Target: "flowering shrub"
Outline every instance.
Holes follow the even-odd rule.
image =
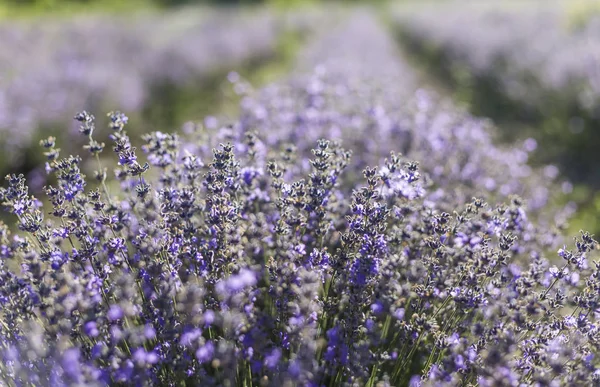
[[[528,135],[535,136],[542,145],[536,155],[543,162],[551,161],[559,164],[571,179],[597,186],[600,180],[596,170],[597,162],[594,145],[599,141],[595,128],[600,121],[600,72],[599,39],[600,17],[588,12],[589,20],[577,29],[568,29],[565,8],[571,3],[557,2],[551,4],[525,1],[515,5],[492,2],[465,4],[450,3],[444,6],[407,8],[401,7],[395,8],[393,23],[403,42],[420,57],[421,63],[429,63],[464,101],[478,114],[485,115],[505,124],[504,133],[509,140],[523,135],[524,125],[528,130]]]
[[[173,87],[182,87],[194,82],[201,84],[225,69],[238,68],[251,61],[264,61],[274,55],[280,34],[310,29],[310,23],[294,24],[286,15],[265,9],[253,11],[228,11],[201,7],[163,13],[126,16],[82,16],[72,21],[45,19],[34,23],[21,21],[3,22],[0,31],[1,46],[0,59],[0,131],[3,135],[0,144],[4,163],[19,161],[23,156],[22,150],[35,143],[41,127],[64,126],[71,123],[64,118],[83,107],[98,110],[117,105],[131,113],[139,113],[156,97],[154,87],[167,84]]]
[[[89,152],[99,163],[88,179],[77,156],[62,157],[54,137],[41,141],[54,182],[46,187],[44,203],[30,195],[24,176],[10,175],[0,193],[0,202],[16,221],[17,231],[3,225],[0,234],[0,376],[10,385],[65,385],[382,386],[401,385],[598,385],[598,304],[600,265],[592,261],[597,242],[585,231],[567,246],[551,227],[569,214],[549,206],[555,169],[539,171],[526,166],[527,150],[498,148],[490,141],[489,126],[419,91],[414,98],[393,68],[398,62],[390,58],[390,71],[326,60],[328,67],[308,76],[295,76],[254,93],[233,73],[230,78],[239,92],[246,93],[239,122],[221,129],[212,117],[202,126],[188,125],[182,134],[146,133],[138,152],[126,132],[129,119],[122,112],[109,113],[110,140],[119,167],[110,176],[99,160],[107,145],[95,141],[95,118],[85,110],[75,116]],[[322,41],[357,36],[364,46],[381,31],[360,14],[361,22],[342,26]],[[398,109],[396,94],[406,96],[406,108]],[[319,41],[305,52],[321,49]],[[386,43],[372,44],[386,51]]]
[[[506,147],[496,146],[493,141],[495,135],[489,121],[471,116],[428,90],[418,89],[418,78],[414,71],[396,51],[394,41],[373,19],[361,14],[349,16],[350,20],[325,33],[301,51],[295,73],[285,80],[248,94],[241,102],[241,117],[237,125],[213,139],[212,147],[223,141],[241,142],[245,132],[259,128],[265,133],[264,140],[269,146],[283,146],[289,141],[304,154],[309,154],[314,143],[321,138],[334,138],[342,140],[354,152],[353,163],[359,172],[364,165],[377,165],[390,151],[399,151],[418,161],[440,190],[432,190],[432,201],[437,201],[435,195],[445,192],[450,197],[456,197],[461,203],[481,194],[507,198],[511,194],[517,194],[527,199],[529,208],[538,212],[555,199],[558,190],[570,191],[570,183],[566,182],[557,188],[553,183],[559,173],[556,167],[548,166],[542,171],[534,171],[527,163],[530,153],[536,149],[537,141],[528,138],[521,146]],[[241,91],[250,88],[234,76],[235,87]],[[369,57],[360,55],[369,49]]]
[[[599,59],[597,55],[599,19],[595,16],[577,30],[567,29],[563,3],[543,4],[532,2],[525,2],[519,6],[504,5],[490,3],[463,5],[447,5],[434,10],[430,7],[408,9],[399,7],[394,15],[398,25],[419,40],[423,40],[447,53],[448,57],[465,64],[476,76],[491,73],[498,78],[502,91],[525,105],[537,105],[542,103],[543,91],[550,90],[554,93],[564,93],[587,109],[592,110],[598,103],[600,75],[597,70]]]
[[[57,185],[45,188],[51,206],[42,209],[38,201],[30,196],[22,176],[7,176],[8,186],[0,191],[4,207],[18,219],[18,228],[25,234],[12,236],[5,226],[2,233],[2,374],[7,381],[60,385],[104,385],[109,383],[219,385],[314,385],[373,384],[395,385],[423,373],[424,384],[454,384],[460,381],[490,385],[504,381],[550,383],[591,383],[595,373],[598,268],[587,259],[596,242],[586,233],[558,252],[565,262],[559,269],[545,259],[543,236],[533,236],[521,200],[516,197],[506,204],[490,206],[479,197],[454,208],[453,212],[441,211],[424,200],[428,189],[416,163],[392,153],[380,167],[365,167],[362,182],[349,194],[342,182],[352,154],[337,143],[319,139],[315,145],[308,175],[296,168],[294,148],[269,149],[250,131],[236,154],[234,145],[224,144],[213,150],[212,161],[179,152],[178,136],[159,133],[147,134],[143,148],[148,162],[140,161],[123,128],[127,118],[118,112],[111,115],[114,145],[121,168],[115,173],[123,186],[119,196],[104,189],[87,190],[77,157],[58,158],[53,138],[43,142]],[[94,117],[84,112],[76,116],[83,134],[92,132]],[[97,153],[100,147],[90,136],[89,151]]]

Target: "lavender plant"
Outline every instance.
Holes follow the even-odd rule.
[[[314,40],[299,55],[300,59],[293,74],[284,80],[255,91],[241,79],[233,77],[235,87],[248,95],[242,100],[240,121],[234,128],[213,139],[213,147],[219,141],[242,141],[244,132],[259,128],[266,133],[265,142],[271,146],[283,146],[290,141],[302,154],[308,154],[312,144],[320,138],[331,137],[344,141],[354,152],[355,166],[376,165],[390,151],[399,151],[420,162],[420,167],[432,177],[440,191],[433,191],[432,195],[444,192],[463,201],[482,194],[507,198],[511,194],[517,194],[527,198],[532,211],[543,208],[553,201],[560,190],[554,183],[558,174],[556,167],[548,166],[542,171],[534,171],[527,163],[531,152],[537,148],[537,141],[528,138],[521,146],[502,147],[493,143],[495,134],[489,121],[474,117],[430,90],[419,88],[419,77],[396,49],[394,40],[371,15],[355,11],[346,22],[340,23]],[[367,58],[361,54],[367,50],[371,53]],[[564,190],[569,191],[569,183],[564,183]]]
[[[570,28],[566,10],[571,3],[562,1],[545,2],[524,1],[520,2],[482,2],[467,4],[452,1],[442,6],[396,7],[392,17],[394,28],[405,45],[415,53],[457,91],[456,95],[468,103],[477,114],[488,116],[505,124],[504,136],[511,140],[524,134],[536,137],[543,145],[536,154],[541,163],[558,162],[571,179],[596,186],[600,180],[597,173],[594,145],[598,141],[596,127],[600,118],[599,99],[600,64],[597,15],[591,14],[587,21],[577,28]]]
[[[58,184],[45,188],[50,206],[44,207],[29,193],[23,177],[10,175],[0,193],[4,208],[18,219],[19,234],[2,227],[1,337],[3,362],[0,370],[6,383],[18,385],[105,385],[115,383],[148,385],[397,385],[411,381],[412,385],[473,384],[496,385],[502,381],[548,385],[596,383],[597,266],[590,261],[597,242],[586,232],[556,253],[565,261],[559,269],[547,260],[543,243],[532,232],[521,198],[492,207],[479,197],[456,206],[451,214],[427,204],[428,176],[422,176],[417,163],[392,152],[381,166],[363,168],[363,181],[352,188],[343,183],[352,154],[335,142],[319,139],[313,148],[308,170],[294,169],[294,149],[268,148],[256,133],[247,132],[243,144],[222,144],[212,151],[212,159],[182,151],[179,137],[156,132],[144,136],[143,157],[132,147],[125,130],[126,116],[116,111],[110,115],[113,146],[121,167],[114,174],[122,182],[119,194],[105,189],[88,189],[77,157],[60,158],[53,138],[42,142]],[[84,111],[75,117],[89,141],[88,150],[98,153],[102,151],[93,138],[94,117]],[[439,202],[454,203],[441,194]]]
[[[311,75],[296,75],[255,92],[233,73],[234,88],[245,95],[239,122],[221,127],[213,117],[201,125],[188,124],[181,133],[148,132],[137,149],[127,133],[128,117],[119,111],[109,113],[110,144],[98,142],[95,116],[85,111],[74,116],[89,153],[99,162],[88,179],[78,156],[62,157],[55,138],[40,142],[54,183],[45,188],[45,198],[32,197],[23,176],[9,175],[0,193],[0,201],[15,220],[15,227],[0,227],[0,376],[7,385],[140,385],[293,386],[598,385],[598,264],[594,261],[597,242],[585,231],[567,245],[553,227],[569,214],[550,205],[555,167],[541,171],[527,166],[527,150],[498,148],[490,141],[489,125],[420,91],[412,97],[410,74],[401,73],[402,58],[390,55],[387,70],[356,61],[335,61],[323,54],[314,56],[327,63]],[[383,58],[388,48],[383,36],[370,15],[360,12],[306,49],[315,52],[345,36],[347,41],[374,48],[373,58]],[[109,174],[99,156],[111,148],[118,167]],[[331,55],[361,53],[348,45],[334,45]]]
[[[597,15],[591,15],[588,21],[577,29],[569,28],[565,10],[569,2],[555,1],[543,4],[532,1],[500,3],[490,2],[467,4],[450,3],[436,10],[428,6],[408,8],[397,8],[394,16],[397,23],[416,39],[425,41],[448,54],[449,58],[465,64],[473,75],[478,76],[491,73],[499,80],[499,86],[509,97],[529,106],[541,104],[546,92],[566,94],[585,109],[593,111],[597,104],[598,84],[598,47],[597,34],[598,24]]]
[[[304,33],[311,29],[311,17],[302,18],[302,12],[293,20],[284,13],[268,9],[246,10],[220,10],[207,7],[189,7],[184,10],[156,14],[146,13],[123,16],[88,15],[72,20],[56,20],[49,18],[32,21],[5,21],[0,28],[0,40],[2,44],[0,55],[0,131],[4,135],[0,144],[5,165],[23,163],[23,150],[35,145],[42,132],[59,127],[54,135],[59,137],[70,122],[66,117],[83,108],[98,111],[118,106],[138,116],[164,91],[161,87],[182,88],[191,84],[203,86],[219,73],[219,80],[231,69],[266,61],[275,55],[281,34]],[[68,151],[75,152],[78,147],[72,147]]]

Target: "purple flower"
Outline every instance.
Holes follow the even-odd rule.
[[[380,302],[376,302],[372,304],[371,304],[370,308],[372,313],[375,315],[377,315],[381,314],[384,310],[383,304]]]
[[[156,331],[152,325],[147,324],[144,328],[144,336],[147,340],[151,340],[155,338],[156,336]]]
[[[57,270],[61,268],[68,260],[68,253],[64,253],[56,250],[51,252],[50,256],[50,260],[51,266],[54,270]]]
[[[422,383],[422,380],[420,375],[415,375],[411,377],[409,381],[409,387],[420,387]]]
[[[137,348],[132,354],[132,360],[140,366],[152,365],[158,363],[159,359],[158,355],[153,351],[148,352],[143,348]]]
[[[121,319],[124,317],[124,313],[122,308],[118,305],[111,305],[108,311],[107,316],[110,321],[116,321]]]
[[[197,349],[196,354],[195,352],[196,358],[201,364],[204,363],[210,362],[213,358],[214,354],[214,344],[210,341],[209,340],[206,344]]]
[[[63,227],[53,230],[53,235],[54,237],[67,238],[69,235],[69,230],[66,228],[62,228]]]
[[[459,354],[457,355],[456,355],[454,359],[455,369],[457,371],[464,369],[465,369],[466,365],[465,364],[465,360],[463,356]]]
[[[239,292],[249,287],[254,286],[257,282],[257,274],[253,271],[249,269],[242,269],[238,274],[232,275],[228,278],[226,280],[222,281],[217,284],[217,290],[220,294],[224,296],[234,294]]]
[[[328,339],[326,352],[325,355],[325,359],[330,362],[338,363],[342,365],[346,365],[348,361],[349,350],[343,338],[340,334],[341,332],[340,328],[336,326],[336,327],[329,329],[326,334]]]
[[[97,323],[94,321],[90,321],[84,324],[84,330],[85,334],[91,337],[96,337],[99,335],[99,331],[97,327]]]
[[[119,159],[118,164],[121,165],[132,165],[137,160],[137,156],[135,155],[134,150],[128,150],[124,151],[119,154]]]
[[[82,373],[80,359],[81,356],[79,348],[70,348],[63,353],[62,362],[62,368],[65,374],[68,378],[74,382],[79,382],[82,378]]]
[[[120,367],[119,368],[115,373],[115,377],[116,381],[121,382],[126,382],[130,380],[134,374],[134,369],[135,369],[133,361],[129,359],[126,359],[126,360],[122,362]]]
[[[402,321],[404,319],[405,313],[405,309],[403,308],[398,308],[393,312],[393,316],[398,320]]]
[[[266,356],[264,360],[264,364],[269,370],[273,370],[277,368],[282,355],[282,353],[281,349],[277,348],[276,348],[271,351],[269,355]]]
[[[206,310],[204,313],[204,324],[207,326],[209,326],[213,324],[215,320],[215,315],[214,311],[210,310]]]
[[[191,346],[195,340],[196,340],[201,336],[202,332],[200,329],[192,329],[182,334],[179,341],[182,346]]]

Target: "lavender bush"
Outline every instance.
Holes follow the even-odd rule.
[[[393,16],[395,27],[406,44],[428,61],[476,112],[506,123],[506,133],[510,139],[523,134],[523,124],[530,127],[527,134],[537,137],[543,144],[543,152],[538,153],[539,159],[545,162],[552,160],[559,162],[572,179],[597,185],[600,179],[597,173],[594,145],[598,142],[596,127],[600,119],[600,49],[598,16],[591,15],[587,22],[576,28],[570,28],[565,9],[570,2],[556,1],[542,3],[533,1],[499,3],[489,1],[469,4],[453,2],[441,6],[397,7]]]
[[[0,234],[0,355],[0,375],[8,385],[151,385],[290,386],[599,385],[597,308],[600,275],[594,259],[597,242],[585,231],[567,246],[555,229],[570,213],[551,206],[555,169],[536,170],[525,165],[531,141],[522,149],[499,149],[490,140],[490,125],[414,88],[413,74],[389,48],[392,43],[367,13],[359,12],[307,47],[295,75],[257,91],[234,74],[229,76],[237,91],[245,95],[239,122],[221,128],[213,117],[201,125],[188,124],[179,135],[155,132],[144,135],[138,151],[126,131],[129,118],[121,112],[109,113],[111,147],[120,166],[109,176],[99,160],[106,146],[94,140],[98,132],[93,115],[85,111],[74,116],[83,138],[89,140],[86,149],[99,163],[88,179],[77,156],[62,157],[54,137],[41,141],[55,183],[47,186],[44,202],[32,197],[23,176],[9,175],[0,196],[3,207],[15,218],[17,231],[4,225]],[[357,60],[365,46],[373,49],[373,62]],[[302,73],[318,63],[323,63],[314,73]]]
[[[476,75],[492,73],[497,77],[504,93],[526,105],[538,104],[546,91],[566,94],[587,109],[592,110],[598,105],[599,84],[598,59],[598,17],[592,17],[577,30],[569,29],[565,13],[565,2],[555,1],[543,4],[533,1],[502,4],[489,1],[462,5],[451,3],[435,10],[429,7],[398,8],[395,13],[396,21],[418,38],[447,52],[449,57],[464,64]],[[530,85],[538,86],[532,89]]]
[[[244,67],[251,62],[264,61],[274,56],[280,38],[284,33],[304,33],[311,28],[310,22],[298,23],[284,13],[267,9],[245,10],[221,10],[204,7],[196,7],[159,14],[145,13],[129,16],[81,16],[74,20],[47,20],[3,22],[0,31],[1,50],[0,60],[0,133],[4,134],[0,143],[5,163],[23,162],[23,149],[37,142],[41,128],[64,127],[70,122],[63,119],[83,107],[99,111],[117,106],[137,115],[164,91],[154,86],[167,85],[172,88],[179,88],[193,84],[199,86],[217,74],[226,74],[229,69]],[[309,18],[295,17],[301,21]]]

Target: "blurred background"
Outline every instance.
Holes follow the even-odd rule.
[[[38,188],[45,183],[39,140],[54,134],[64,153],[79,152],[80,146],[72,116],[84,108],[99,116],[116,108],[130,115],[130,131],[139,134],[152,130],[177,131],[186,121],[203,121],[217,115],[234,120],[240,98],[226,78],[233,70],[257,88],[290,72],[299,48],[335,19],[343,18],[345,8],[366,7],[395,39],[399,50],[419,73],[421,86],[434,89],[477,116],[489,118],[497,127],[496,140],[508,145],[526,143],[534,155],[532,165],[555,164],[567,182],[562,185],[565,201],[574,200],[580,209],[571,227],[600,231],[600,151],[600,1],[587,0],[443,1],[194,0],[0,0],[0,173],[21,172]]]

